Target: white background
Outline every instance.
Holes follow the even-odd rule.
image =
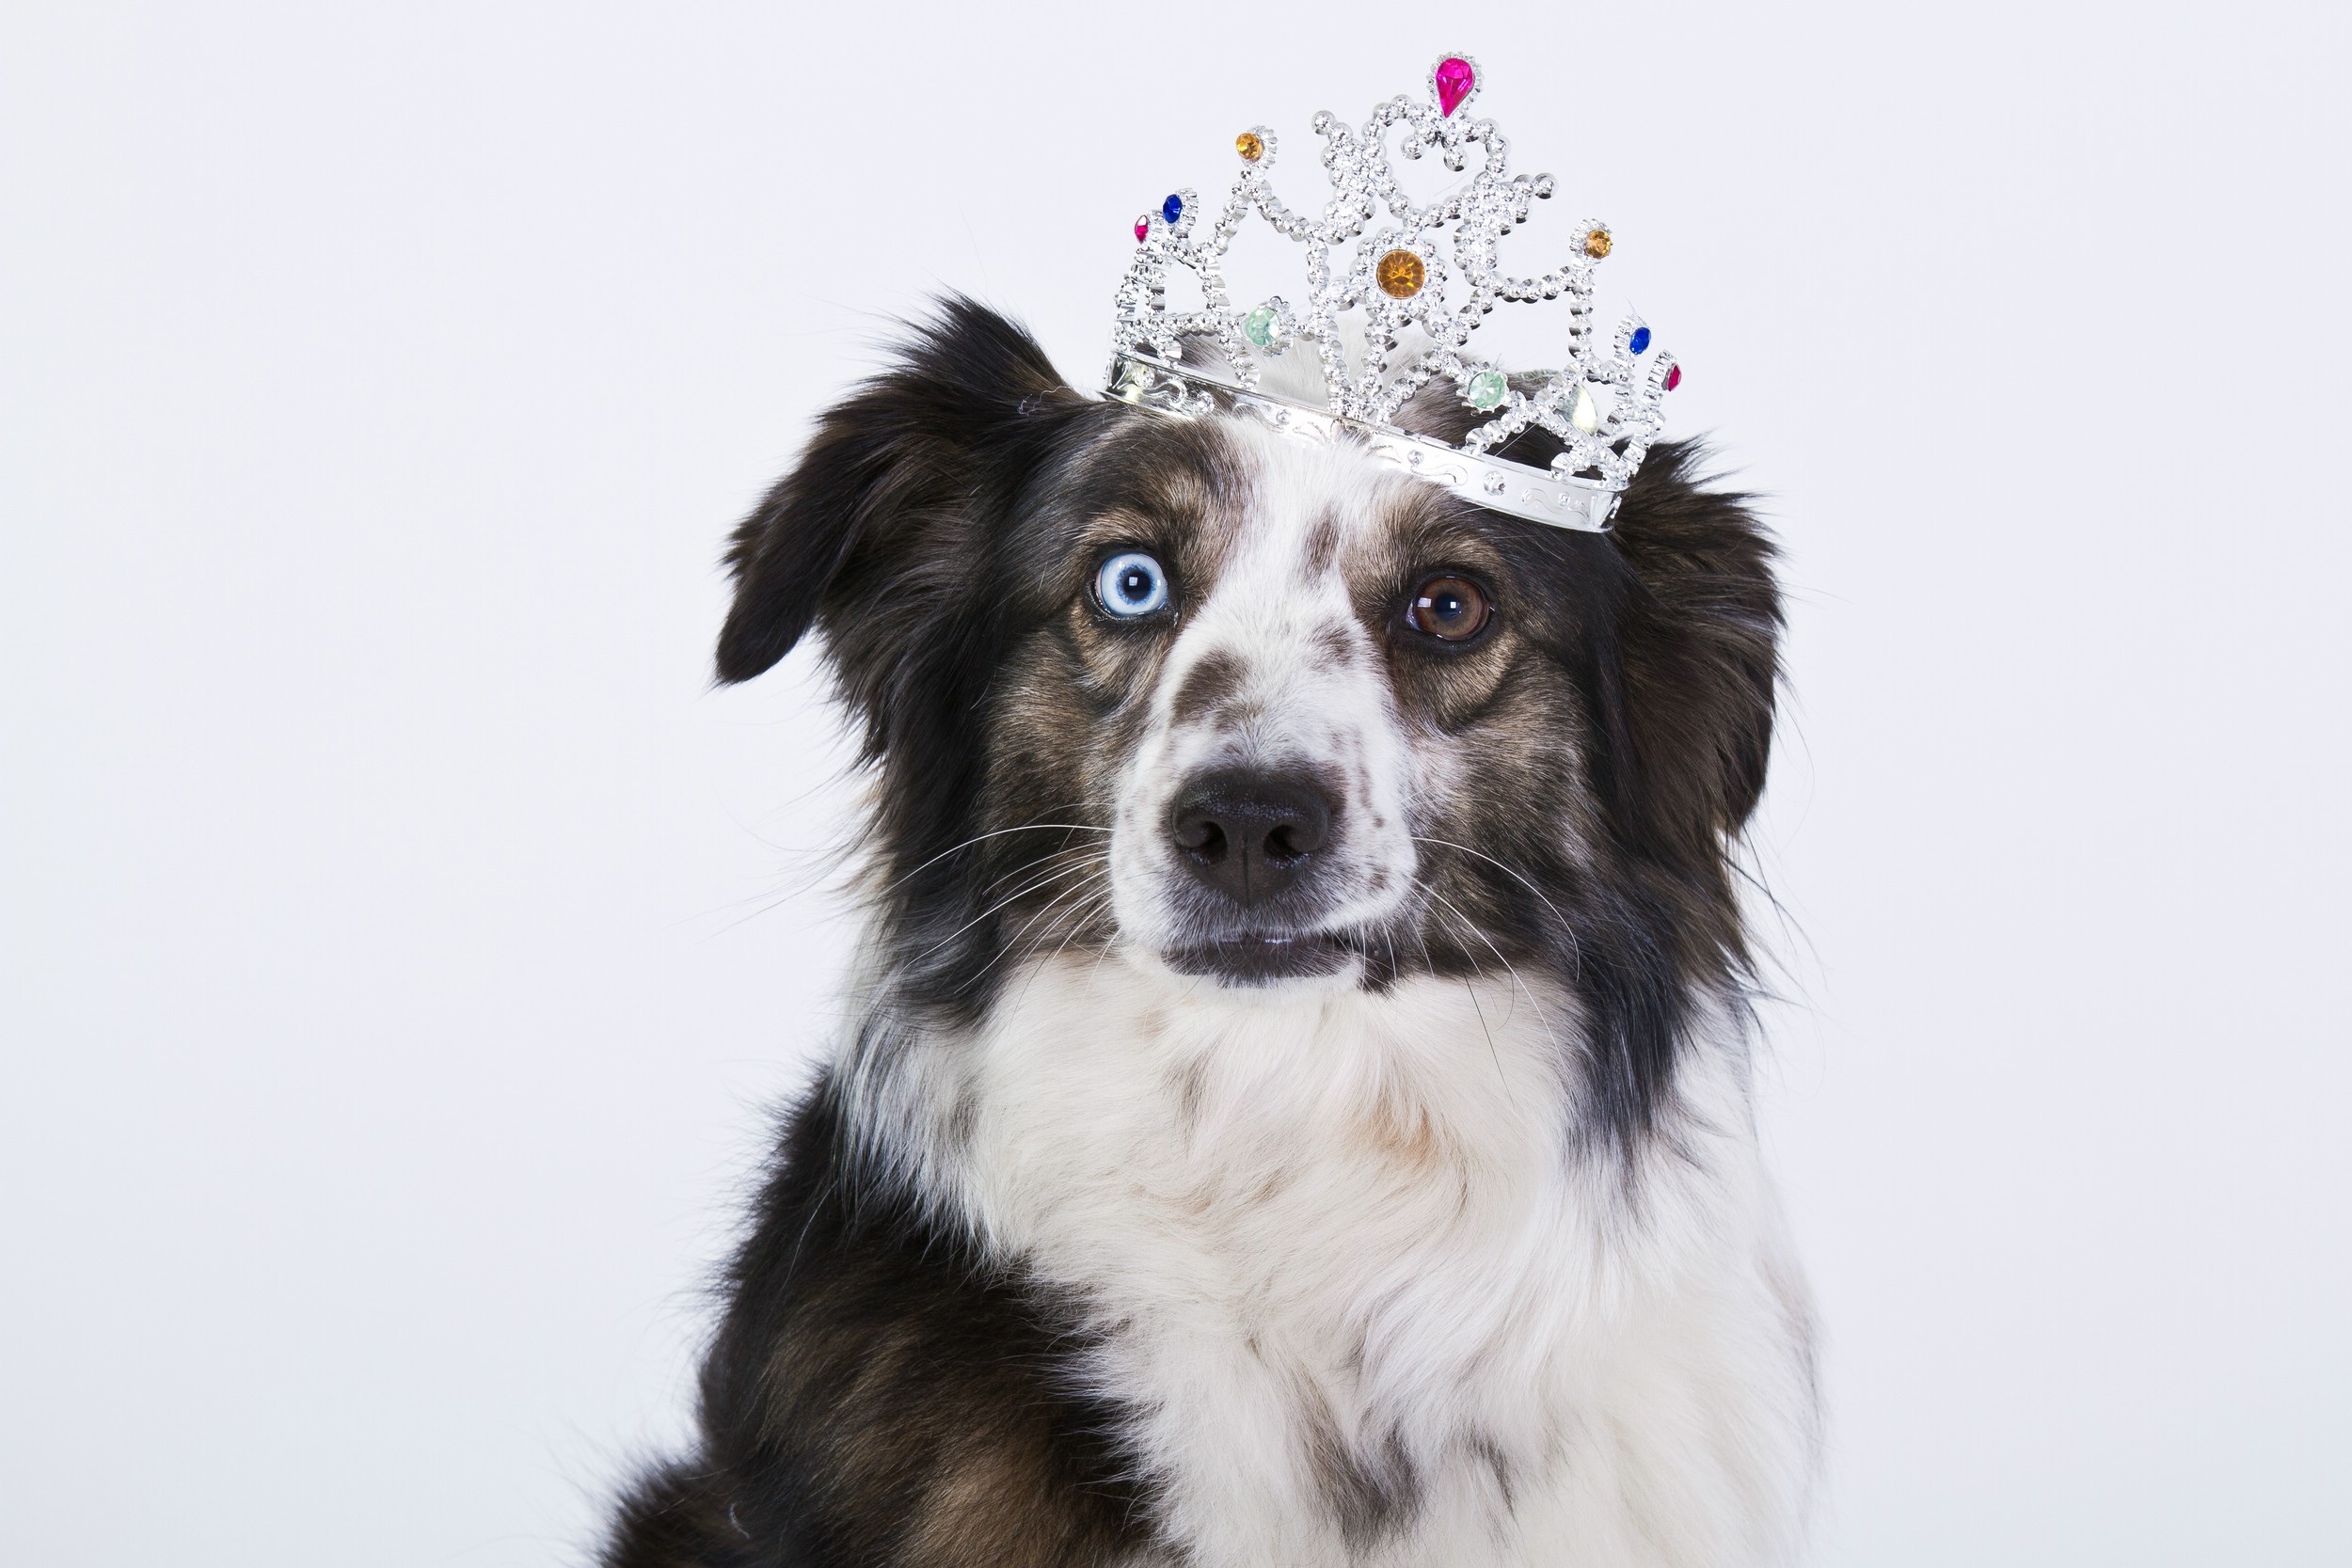
[[[1790,700],[1756,850],[1788,912],[1765,1127],[1827,1318],[1835,1441],[1815,1556],[1820,1564],[2341,1564],[2352,1560],[2344,625],[2342,25],[2314,7],[1508,8],[1433,25],[1434,7],[1184,7],[1151,26],[1094,8],[225,4],[138,10],[52,2],[0,20],[0,651],[6,662],[0,766],[0,1555],[21,1564],[494,1564],[580,1560],[617,1470],[679,1434],[707,1278],[767,1123],[830,1030],[843,923],[816,883],[848,800],[806,655],[746,689],[707,689],[721,537],[900,316],[953,287],[1011,309],[1090,388],[1134,213],[1178,184],[1220,185],[1240,126],[1275,125],[1294,200],[1321,187],[1307,121],[1417,87],[1440,47],[1476,52],[1518,166],[1561,177],[1521,260],[1587,213],[1615,227],[1605,306],[1636,298],[1689,369],[1672,414],[1770,499],[1788,549]]]

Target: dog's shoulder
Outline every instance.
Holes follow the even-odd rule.
[[[810,1568],[886,1561],[916,1568],[977,1561],[1094,1565],[1128,1558],[1143,1538],[1132,1471],[1115,1447],[1120,1417],[1072,1377],[1082,1337],[1065,1307],[1015,1269],[985,1259],[967,1235],[914,1199],[900,1178],[852,1149],[833,1083],[821,1082],[790,1116],[779,1156],[725,1285],[729,1307],[703,1373],[704,1451],[646,1476],[624,1510],[604,1562],[611,1568],[781,1562]]]

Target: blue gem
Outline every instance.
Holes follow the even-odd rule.
[[[1645,352],[1651,341],[1651,333],[1649,328],[1645,325],[1637,327],[1631,336],[1629,346],[1631,354],[1638,356]]]
[[[1166,199],[1161,210],[1164,221],[1170,226],[1176,225],[1185,208],[1181,196],[1171,194]]]

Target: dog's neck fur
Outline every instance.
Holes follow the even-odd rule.
[[[1649,1134],[1631,1142],[1579,1136],[1576,1005],[1564,989],[1499,973],[1478,980],[1406,979],[1387,991],[1307,987],[1276,998],[1164,974],[1114,953],[1038,959],[1011,977],[978,1028],[898,1037],[888,1053],[844,1063],[850,1110],[869,1150],[892,1150],[936,1213],[974,1233],[986,1254],[1071,1301],[1090,1337],[1085,1375],[1129,1414],[1123,1443],[1156,1487],[1168,1560],[1252,1566],[1773,1561],[1794,1540],[1814,1429],[1810,1370],[1787,1359],[1806,1311],[1750,1128],[1740,1010],[1704,1006],[1673,1101]]]

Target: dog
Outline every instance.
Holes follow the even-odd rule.
[[[1795,1550],[1819,1443],[1812,1315],[1751,1123],[1752,967],[1732,853],[1766,779],[1782,626],[1772,545],[1744,497],[1708,486],[1692,446],[1658,445],[1604,534],[1519,521],[1375,463],[1349,439],[1298,440],[1230,408],[1183,419],[1075,392],[1022,328],[957,298],[823,420],[803,457],[734,533],[720,680],[758,676],[814,630],[871,769],[855,1023],[786,1122],[700,1377],[700,1446],[641,1477],[617,1508],[608,1567],[1432,1568],[1778,1562]],[[1415,400],[1399,424],[1455,436],[1441,400]]]

